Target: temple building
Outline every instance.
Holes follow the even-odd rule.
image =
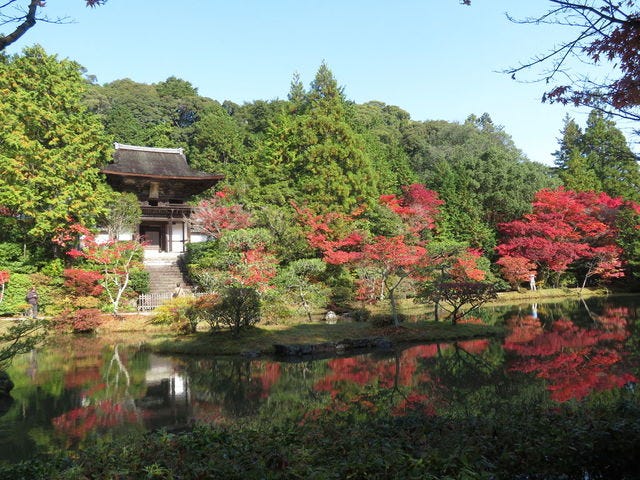
[[[113,189],[120,192],[129,192],[137,195],[142,211],[142,219],[137,233],[147,242],[147,249],[162,252],[185,252],[187,243],[201,241],[207,239],[204,235],[193,230],[189,221],[193,207],[187,203],[192,197],[207,190],[224,178],[223,174],[211,174],[195,170],[190,167],[181,148],[156,148],[127,145],[115,143],[115,150],[112,163],[101,170]]]

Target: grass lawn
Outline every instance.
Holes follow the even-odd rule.
[[[149,342],[149,349],[161,353],[224,355],[250,354],[267,355],[274,353],[274,344],[296,345],[301,344],[316,344],[368,338],[384,337],[392,342],[394,347],[412,343],[426,343],[502,335],[502,328],[483,325],[468,324],[452,325],[447,323],[421,322],[403,325],[399,327],[375,327],[365,322],[354,322],[331,325],[324,323],[302,324],[290,326],[255,326],[241,332],[239,336],[233,336],[230,331],[204,332],[188,336],[157,338]]]
[[[179,336],[170,332],[167,327],[151,324],[152,314],[131,313],[118,316],[105,315],[105,323],[97,330],[100,337],[130,340],[147,344],[150,350],[160,353],[192,354],[197,355],[237,355],[241,354],[268,355],[274,352],[274,344],[299,345],[383,337],[391,341],[394,347],[405,344],[437,342],[496,336],[503,335],[503,328],[493,326],[468,324],[451,325],[449,321],[435,322],[422,320],[402,323],[400,327],[377,327],[368,322],[341,322],[331,325],[319,320],[309,323],[303,321],[272,325],[259,324],[242,332],[236,338],[230,331],[200,332],[193,335]],[[583,296],[604,295],[608,292],[600,290],[556,289],[541,289],[535,292],[527,291],[501,293],[496,301],[488,302],[485,306],[551,301],[557,301],[562,298],[579,297],[581,292]],[[428,307],[407,300],[400,302],[399,311],[409,318],[432,319],[433,315]],[[6,319],[0,323],[0,334],[4,333],[13,320]],[[372,313],[389,313],[388,305],[379,305]]]
[[[310,323],[304,322],[275,325],[258,325],[242,332],[236,337],[227,331],[205,332],[187,336],[156,336],[148,341],[149,348],[159,353],[168,353],[206,355],[226,355],[251,354],[268,355],[274,352],[273,344],[314,344],[366,338],[383,337],[388,339],[396,346],[414,343],[427,343],[496,336],[503,335],[502,327],[470,324],[451,325],[449,321],[437,322],[420,320],[415,322],[405,322],[399,327],[377,327],[368,322],[339,322],[333,325],[320,321]],[[526,291],[501,293],[495,301],[487,303],[487,306],[548,301],[557,301],[563,298],[579,297],[580,293],[584,296],[606,295],[606,291],[585,289],[582,293],[575,289],[541,289],[535,292]],[[433,319],[432,310],[424,305],[416,304],[411,300],[399,301],[399,311],[407,317],[426,319]],[[389,306],[382,304],[373,310],[372,314],[389,312]],[[126,323],[114,324],[112,328],[126,328]]]

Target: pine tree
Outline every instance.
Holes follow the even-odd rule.
[[[569,157],[565,169],[561,171],[559,176],[567,188],[578,192],[597,191],[603,191],[602,183],[586,158],[580,152],[577,148],[572,148],[569,153]]]

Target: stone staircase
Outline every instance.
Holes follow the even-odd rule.
[[[145,250],[144,260],[145,270],[149,273],[150,293],[155,294],[172,293],[179,282],[185,291],[189,291],[189,287],[186,283],[184,274],[180,266],[181,254],[170,252],[160,252],[149,250]]]

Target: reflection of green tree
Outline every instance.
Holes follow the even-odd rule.
[[[300,419],[308,409],[325,407],[329,402],[328,396],[313,389],[313,385],[329,370],[327,360],[316,360],[285,363],[281,363],[282,375],[277,384],[272,388],[268,404],[263,406],[258,413],[258,418],[270,421],[282,421],[286,419]]]
[[[247,359],[216,359],[212,360],[186,360],[185,370],[190,378],[191,391],[192,397],[201,402],[213,403],[221,407],[228,416],[235,417],[243,417],[256,413],[263,399],[261,395],[263,385],[259,382],[252,382],[252,362]]]
[[[83,405],[93,405],[106,400],[117,402],[126,399],[133,405],[133,399],[143,396],[145,392],[144,379],[148,364],[148,354],[135,347],[113,346],[94,337],[73,336],[52,340],[46,349],[34,350],[15,358],[8,372],[16,385],[11,393],[14,400],[12,407],[0,420],[0,429],[8,435],[0,437],[0,452],[17,451],[22,452],[49,451],[66,446],[66,440],[57,437],[49,419],[58,417]],[[109,370],[110,361],[116,354],[121,366],[126,369],[130,384],[127,391],[122,381],[117,381]],[[120,369],[120,379],[124,375]]]

